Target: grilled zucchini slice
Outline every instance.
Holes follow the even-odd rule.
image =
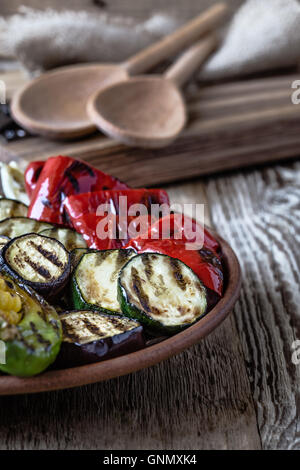
[[[0,221],[0,235],[3,235],[12,238],[18,237],[30,233],[37,233],[48,228],[52,228],[54,226],[45,222],[41,222],[36,220],[25,217],[11,217]]]
[[[4,247],[1,253],[2,261],[2,268],[13,278],[22,282],[22,283],[31,287],[48,299],[53,297],[63,288],[67,281],[70,273],[70,255],[62,244],[57,240],[34,233],[25,235],[13,239]]]
[[[73,274],[72,280],[73,303],[75,308],[80,309],[96,309],[108,313],[120,312],[120,306],[117,294],[117,288],[118,276],[121,269],[135,254],[134,250],[116,249],[112,250],[103,250],[95,252],[90,252],[82,256]]]
[[[169,334],[175,333],[192,324],[206,313],[207,305],[206,290],[198,277],[189,267],[179,260],[165,255],[154,253],[144,253],[133,258],[124,266],[120,273],[118,284],[119,299],[123,313],[129,317],[137,319],[151,330]]]
[[[63,343],[58,358],[57,364],[61,367],[72,367],[91,363],[118,356],[132,352],[145,346],[142,326],[137,321],[124,317],[113,315],[107,315],[98,311],[84,310],[64,312],[60,317],[63,330]]]
[[[82,256],[87,253],[92,252],[97,252],[100,250],[95,250],[87,248],[75,248],[70,252],[71,268],[71,269],[75,269],[79,262]]]
[[[27,216],[28,206],[16,200],[4,198],[3,198],[1,199],[0,200],[0,221],[1,221],[7,218],[14,217],[23,216]]]
[[[69,252],[76,248],[87,248],[87,245],[82,235],[71,229],[65,228],[56,228],[54,227],[49,229],[43,230],[39,233],[42,235],[50,237],[55,239],[61,242]]]
[[[10,238],[3,235],[0,235],[0,250],[7,244],[10,239]]]

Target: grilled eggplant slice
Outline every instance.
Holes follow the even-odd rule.
[[[29,287],[16,282],[9,277],[4,273],[0,271],[0,340],[5,341],[6,351],[6,363],[0,365],[0,370],[6,373],[23,377],[32,376],[38,374],[47,368],[55,359],[59,351],[62,337],[61,323],[57,314],[54,308],[48,304],[45,300]]]
[[[133,352],[144,347],[145,345],[142,326],[136,321],[124,317],[113,315],[107,315],[98,311],[84,310],[66,312],[60,316],[63,330],[63,340],[61,350],[56,363],[60,367],[70,367],[82,365],[100,361],[110,358]]]
[[[109,250],[94,251],[83,255],[72,276],[72,290],[74,307],[78,309],[96,309],[108,313],[120,313],[120,305],[118,300],[117,291],[118,276],[121,269],[135,254],[134,250],[115,249]]]
[[[3,249],[1,254],[3,269],[12,277],[31,287],[48,299],[55,297],[58,292],[63,288],[68,280],[70,272],[70,255],[62,244],[57,240],[37,234],[28,234],[12,239]]]
[[[198,277],[189,267],[179,260],[165,255],[154,253],[144,253],[133,258],[124,266],[120,273],[118,287],[119,299],[123,313],[127,316],[137,319],[151,330],[169,334],[175,333],[192,324],[206,313],[207,305],[206,290]]]
[[[82,235],[71,229],[65,228],[60,228],[52,227],[54,228],[43,230],[39,234],[53,238],[61,242],[69,252],[76,248],[87,248],[87,245]]]
[[[4,198],[0,199],[0,221],[4,220],[4,219],[12,217],[25,216],[27,215],[28,207],[28,206],[16,200]]]
[[[12,238],[18,237],[30,233],[37,233],[48,228],[52,228],[54,226],[45,222],[41,222],[36,220],[25,217],[11,217],[0,221],[0,235],[3,235]]]

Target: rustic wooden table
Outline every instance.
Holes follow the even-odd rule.
[[[220,328],[203,341],[176,357],[143,371],[107,382],[76,389],[30,396],[0,397],[0,449],[300,449],[300,366],[292,362],[292,343],[300,337],[299,251],[300,207],[300,161],[295,161],[208,177],[168,187],[172,199],[178,201],[207,202],[207,215],[223,237],[231,243],[241,262],[243,273],[242,293],[233,313]]]

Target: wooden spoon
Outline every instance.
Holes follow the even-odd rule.
[[[138,74],[146,71],[164,59],[172,56],[192,43],[202,35],[215,28],[222,19],[227,8],[224,3],[219,3],[214,6],[175,32],[137,54],[122,64],[84,64],[62,67],[46,73],[40,77],[33,80],[16,93],[12,100],[11,109],[14,119],[31,132],[57,139],[67,139],[79,137],[91,133],[96,129],[86,112],[86,105],[89,97],[108,83],[114,83],[128,79],[130,75]]]
[[[128,80],[112,84],[98,92],[88,100],[87,110],[90,117],[100,130],[110,137],[127,145],[145,148],[156,148],[166,146],[176,138],[185,126],[186,120],[186,106],[182,95],[179,89],[186,81],[199,67],[217,46],[216,36],[209,36],[188,49],[170,69],[162,76],[152,75],[135,77]]]

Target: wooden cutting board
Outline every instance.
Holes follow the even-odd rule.
[[[189,123],[182,135],[175,143],[163,149],[147,150],[126,147],[98,134],[77,141],[67,142],[50,141],[40,137],[32,137],[21,141],[0,144],[0,159],[24,159],[28,161],[47,158],[52,155],[64,154],[83,159],[93,165],[116,176],[134,186],[150,186],[177,181],[189,178],[230,169],[260,164],[265,162],[296,157],[300,154],[300,105],[292,104],[291,98],[293,90],[291,86],[293,81],[299,79],[295,74],[268,78],[248,80],[202,87],[190,86],[186,91],[189,114]],[[8,83],[9,94],[13,92],[24,79],[20,78]],[[6,80],[4,74],[0,78]]]

